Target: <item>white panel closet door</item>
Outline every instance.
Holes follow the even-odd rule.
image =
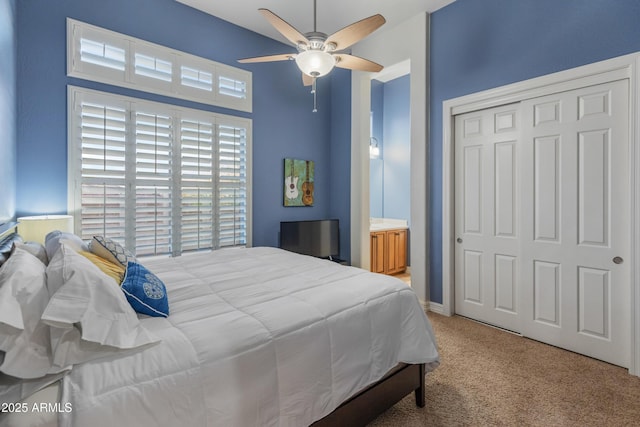
[[[524,102],[455,116],[455,313],[521,333],[525,336],[625,367],[629,366],[630,343],[629,264],[630,260],[629,175],[628,81],[623,80],[528,100]]]
[[[624,80],[529,100],[522,103],[522,138],[521,185],[522,203],[521,292],[522,332],[525,336],[625,367],[629,366],[630,317],[629,308],[629,201],[628,82]]]
[[[518,219],[519,213],[517,188],[519,169],[518,160],[520,125],[519,105],[515,104],[455,116],[455,228],[456,232],[455,257],[455,309],[457,313],[510,330],[519,331],[518,308]]]

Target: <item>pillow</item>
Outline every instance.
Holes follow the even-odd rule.
[[[48,301],[49,297],[46,286],[45,266],[36,257],[17,247],[13,254],[0,270],[0,350],[5,352],[4,357],[0,365],[0,372],[17,378],[30,379],[42,377],[49,373],[60,371],[52,368],[52,355],[50,345],[49,327],[40,320]]]
[[[28,252],[34,256],[42,262],[45,266],[48,264],[49,260],[44,246],[37,242],[28,242],[22,243],[16,242],[14,244],[14,248],[19,248],[24,250]]]
[[[83,242],[81,238],[72,233],[56,230],[47,234],[45,238],[45,248],[49,260],[52,260],[59,248],[61,243],[65,243],[74,249],[76,252],[82,250],[88,251],[89,249],[87,244]]]
[[[127,266],[126,274],[121,287],[133,309],[139,313],[157,317],[167,317],[169,314],[168,299],[165,285],[161,280],[142,265],[134,262],[129,262]]]
[[[9,259],[11,252],[14,243],[22,243],[23,241],[20,235],[14,232],[1,239],[0,240],[0,267]]]
[[[30,310],[40,304],[45,304],[41,307],[44,311],[48,298],[46,291],[46,277],[44,273],[44,265],[36,258],[24,250],[16,248],[12,257],[0,268],[0,327],[6,332],[6,326],[10,326],[15,332],[24,330],[24,320],[29,317]],[[34,306],[28,305],[32,301]]]
[[[47,268],[47,285],[52,295],[42,317],[43,322],[51,326],[51,341],[54,366],[63,367],[92,360],[130,349],[141,350],[160,341],[144,328],[123,294],[113,281],[86,258],[69,248],[66,244],[62,245]]]
[[[119,264],[114,263],[107,260],[91,252],[84,251],[80,251],[79,254],[85,257],[91,261],[95,265],[105,274],[113,279],[119,286],[122,282],[125,274],[125,268]]]
[[[4,254],[8,254],[10,253],[14,243],[22,243],[23,241],[20,235],[14,232],[8,235],[0,240],[0,253]]]
[[[89,246],[91,252],[107,260],[121,265],[126,268],[129,261],[136,262],[136,257],[118,243],[104,236],[94,236]]]

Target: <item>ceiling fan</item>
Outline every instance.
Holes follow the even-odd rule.
[[[314,31],[303,34],[281,18],[269,10],[263,8],[259,9],[260,13],[286,38],[295,45],[298,51],[297,53],[281,54],[248,58],[237,60],[241,63],[269,62],[274,61],[295,60],[302,73],[304,86],[315,85],[315,79],[326,75],[335,67],[362,71],[377,72],[383,69],[381,65],[363,58],[344,53],[344,50],[372,33],[386,22],[385,18],[379,14],[374,15],[354,23],[328,36],[322,32],[318,32],[316,28],[316,0],[314,0]],[[311,91],[315,93],[315,88]]]

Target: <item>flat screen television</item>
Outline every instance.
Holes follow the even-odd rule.
[[[290,251],[315,257],[331,259],[338,257],[340,252],[339,243],[339,219],[322,220],[288,221],[280,223],[280,248]]]

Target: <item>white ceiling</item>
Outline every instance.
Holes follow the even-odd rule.
[[[313,30],[313,0],[175,0],[184,4],[200,10],[235,24],[284,43],[291,44],[275,30],[258,11],[259,7],[268,9],[286,21],[303,34]],[[342,28],[352,23],[378,13],[382,14],[387,22],[379,31],[393,27],[421,12],[432,12],[451,3],[456,0],[317,0],[317,31],[323,32],[329,35]]]

